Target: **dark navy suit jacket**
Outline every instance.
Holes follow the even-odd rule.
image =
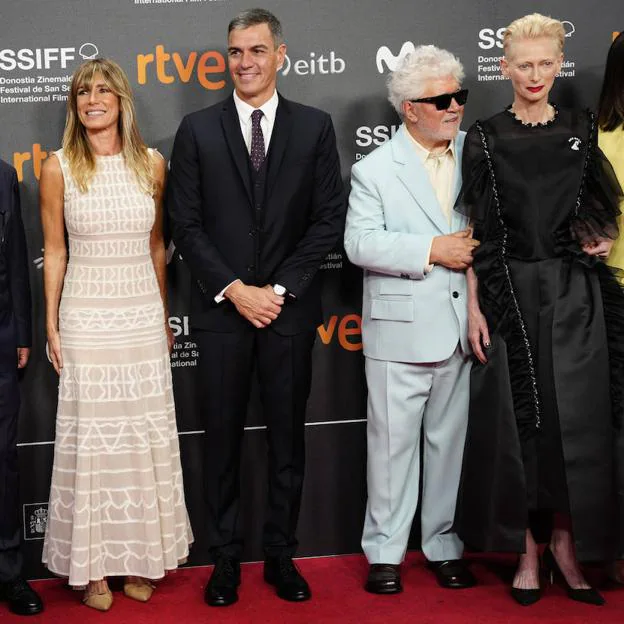
[[[316,328],[322,321],[319,268],[328,252],[337,244],[343,231],[346,206],[332,121],[327,113],[280,97],[267,157],[266,194],[261,212],[255,211],[249,160],[233,98],[229,96],[226,100],[185,117],[177,133],[172,153],[167,198],[167,206],[172,225],[173,239],[194,277],[191,305],[193,327],[218,332],[250,331],[251,326],[228,301],[215,305],[214,296],[238,277],[248,284],[279,283],[297,298],[288,302],[271,328],[282,335],[291,335]]]
[[[28,258],[24,228],[21,215],[18,181],[15,169],[0,159],[0,371],[16,370],[17,347],[30,347],[32,338],[31,319],[31,298],[28,273]]]

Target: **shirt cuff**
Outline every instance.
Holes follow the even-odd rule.
[[[224,295],[226,291],[230,286],[236,282],[242,281],[240,279],[236,279],[231,282],[217,294],[214,298],[214,300],[217,304],[222,302],[226,299]]]
[[[276,284],[273,284],[274,291],[275,293],[275,288],[281,289],[285,290],[282,296],[292,299],[296,299],[296,296],[291,292],[284,286],[278,283],[274,283]]]
[[[434,264],[430,263],[430,258],[432,245],[433,243],[433,238],[430,243],[428,252],[427,253],[426,260],[424,268],[424,273],[425,275],[432,271],[433,267],[434,269]]]

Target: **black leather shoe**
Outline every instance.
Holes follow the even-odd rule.
[[[395,594],[403,591],[400,575],[400,566],[393,564],[370,564],[369,573],[364,587],[367,592],[378,594]]]
[[[32,615],[37,614],[43,611],[43,604],[39,596],[30,586],[25,580],[20,577],[12,581],[0,583],[0,599],[8,602],[10,610],[14,613],[20,615]]]
[[[297,602],[308,600],[311,596],[311,592],[308,584],[299,571],[289,556],[266,558],[264,564],[264,580],[275,587],[278,596],[285,600]]]
[[[476,579],[468,569],[463,560],[433,561],[428,562],[428,566],[435,574],[439,585],[445,588],[456,589],[461,589],[473,587],[476,583]]]
[[[240,584],[240,562],[234,558],[222,555],[217,558],[215,566],[204,592],[204,601],[211,606],[228,606],[238,601],[238,596],[237,589]]]

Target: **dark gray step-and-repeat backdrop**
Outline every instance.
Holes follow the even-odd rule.
[[[231,91],[226,58],[226,28],[231,16],[254,3],[235,0],[20,0],[0,7],[0,156],[17,167],[30,254],[35,326],[33,354],[22,381],[23,401],[19,434],[26,569],[29,578],[47,575],[39,561],[46,520],[55,424],[57,378],[46,358],[42,280],[42,240],[37,197],[42,161],[60,145],[71,74],[82,60],[98,55],[114,58],[125,68],[135,91],[140,126],[147,142],[169,157],[175,132],[183,115],[221,100]],[[553,98],[563,105],[594,106],[602,78],[604,60],[614,32],[624,27],[622,0],[602,0],[590,10],[583,0],[532,1],[478,0],[462,3],[450,0],[267,0],[264,5],[282,20],[289,52],[278,81],[279,89],[286,97],[322,108],[333,115],[345,182],[352,164],[389,138],[400,123],[385,100],[385,76],[415,44],[434,43],[457,54],[464,64],[471,93],[463,128],[479,117],[490,116],[511,101],[510,85],[502,80],[498,69],[503,26],[521,15],[538,10],[563,20],[567,33],[564,65]],[[341,248],[328,256],[323,266],[325,321],[319,328],[314,355],[314,376],[307,421],[307,472],[299,532],[301,556],[358,552],[365,501],[365,417],[366,395],[360,332],[361,273],[348,263]],[[197,350],[189,326],[188,307],[189,275],[172,245],[168,248],[172,325],[177,339],[172,361],[187,499],[196,539],[189,562],[200,565],[209,559],[202,528],[202,421],[195,402]],[[255,396],[248,417],[242,475],[247,560],[262,558],[260,539],[266,487],[266,443],[262,416]]]

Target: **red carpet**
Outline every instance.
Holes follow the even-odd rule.
[[[203,588],[211,568],[181,569],[161,582],[149,603],[141,604],[127,598],[120,592],[114,592],[115,602],[109,613],[98,613],[80,604],[81,593],[68,590],[60,580],[37,581],[34,585],[45,600],[46,610],[42,615],[26,618],[9,615],[5,605],[0,605],[0,623],[17,622],[77,624],[96,622],[115,624],[158,624],[195,622],[242,623],[321,623],[362,624],[366,623],[413,624],[442,623],[446,624],[527,623],[595,624],[622,623],[624,619],[624,588],[604,588],[607,605],[600,607],[579,604],[568,599],[560,586],[548,587],[542,600],[532,607],[522,608],[513,603],[509,595],[505,578],[511,574],[513,557],[472,557],[472,569],[481,583],[474,589],[458,591],[440,589],[431,574],[424,568],[421,554],[410,554],[403,570],[404,593],[396,596],[377,596],[368,594],[361,588],[368,568],[364,556],[357,555],[300,560],[298,564],[311,586],[314,595],[310,602],[295,604],[284,602],[275,596],[272,589],[262,581],[262,564],[248,564],[243,566],[239,603],[229,608],[211,608],[203,603]]]

